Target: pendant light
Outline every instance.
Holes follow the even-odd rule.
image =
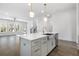
[[[44,17],[44,21],[47,22],[47,17]]]
[[[28,3],[28,6],[31,6],[31,3]]]
[[[29,15],[32,19],[35,15],[32,9],[32,3],[27,4],[30,6],[30,10]]]
[[[45,11],[44,9],[45,14],[44,16],[44,20],[46,23],[48,19],[47,18],[46,13],[47,15],[46,8],[47,4],[45,3],[44,2],[44,7]]]
[[[29,14],[31,18],[33,18],[35,14],[34,13],[33,11],[30,11]]]

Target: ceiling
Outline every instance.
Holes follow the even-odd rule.
[[[29,19],[29,12],[30,8],[27,3],[0,3],[0,15],[4,15],[12,17],[20,18]],[[47,6],[47,10],[46,8],[47,14],[54,15],[52,14],[57,13],[63,11],[74,9],[76,9],[76,4],[74,3],[48,3]],[[35,17],[43,17],[44,13],[41,13],[41,10],[44,10],[44,5],[41,3],[33,3],[32,6],[32,8],[35,13]]]

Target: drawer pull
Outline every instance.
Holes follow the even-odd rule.
[[[36,52],[40,50],[41,49],[38,49],[33,52]]]

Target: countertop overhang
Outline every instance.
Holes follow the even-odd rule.
[[[17,35],[18,36],[21,38],[23,38],[29,40],[33,40],[44,37],[47,37],[49,35],[43,35],[43,33],[32,33],[34,34],[29,34]],[[53,32],[50,34],[56,34],[58,32]]]
[[[40,38],[48,36],[46,35],[41,34],[37,33],[33,33],[35,34],[28,34],[18,35],[19,37],[30,40],[34,40]]]
[[[20,32],[2,32],[1,31],[0,36],[9,36],[16,35],[20,35],[21,34],[22,35],[24,33]]]

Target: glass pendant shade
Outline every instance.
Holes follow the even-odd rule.
[[[47,17],[44,17],[44,21],[47,22]]]
[[[30,11],[29,14],[29,16],[33,18],[35,16],[34,12]]]

